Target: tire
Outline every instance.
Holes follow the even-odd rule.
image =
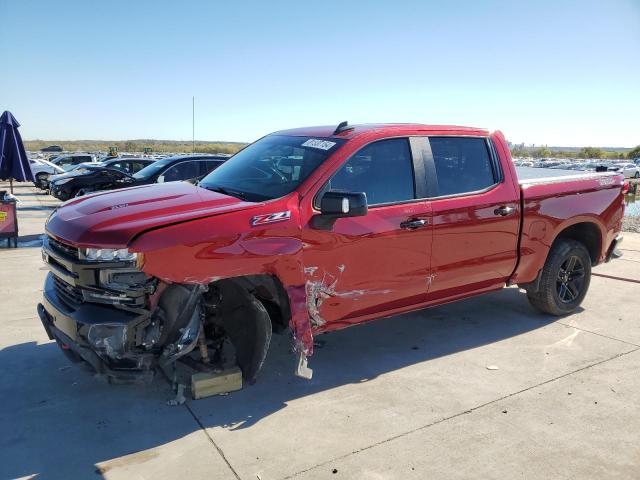
[[[537,292],[527,290],[528,301],[538,310],[544,313],[559,316],[569,314],[576,310],[583,300],[588,290],[591,276],[591,259],[589,253],[583,244],[574,240],[562,239],[554,243],[550,251],[542,271]]]
[[[91,190],[85,188],[81,188],[72,196],[75,197],[75,198],[83,196],[89,193],[91,193]],[[71,195],[70,196],[71,198]]]
[[[640,172],[636,172],[634,176],[635,180],[636,179],[640,178]]]
[[[40,173],[36,175],[36,181],[35,183],[37,187],[43,190],[45,189],[44,179],[48,176],[46,175],[48,174]]]

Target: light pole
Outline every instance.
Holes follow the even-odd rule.
[[[192,99],[192,153],[195,153],[195,96],[193,96]]]

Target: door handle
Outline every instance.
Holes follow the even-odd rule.
[[[400,227],[404,229],[408,229],[411,230],[419,228],[427,225],[428,224],[427,220],[421,219],[409,219],[411,220],[404,221],[400,223]]]
[[[515,212],[515,208],[510,206],[502,206],[495,209],[494,212],[495,215],[504,216],[510,215],[511,213]]]

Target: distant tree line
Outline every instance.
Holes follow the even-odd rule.
[[[28,140],[23,142],[26,149],[32,151],[37,151],[50,145],[60,145],[64,150],[69,151],[98,152],[96,151],[108,152],[110,147],[117,147],[119,152],[142,152],[146,148],[151,148],[153,153],[191,153],[193,149],[193,145],[191,141],[134,140],[118,141],[102,141],[86,140],[72,141],[42,140]],[[232,154],[238,151],[246,145],[245,143],[233,142],[217,142],[195,141],[195,153],[227,153]]]
[[[142,152],[145,147],[151,148],[153,152],[162,153],[191,153],[193,148],[192,141],[140,140],[110,141],[80,140],[81,141],[29,140],[24,142],[26,150],[37,151],[49,145],[59,145],[68,151],[84,151],[88,152],[99,151],[107,152],[113,146],[117,147],[119,152]],[[586,147],[579,149],[553,150],[546,146],[534,147],[527,147],[523,144],[510,144],[511,152],[513,157],[523,157],[544,158],[548,157],[561,158],[606,159],[633,159],[640,158],[640,144],[628,152],[620,151],[609,151],[596,147]],[[219,142],[195,141],[195,153],[225,153],[234,154],[247,144],[236,142]]]
[[[549,157],[558,158],[565,158],[569,159],[573,158],[590,159],[631,159],[640,158],[640,145],[626,153],[623,151],[608,151],[604,149],[596,147],[585,147],[578,150],[552,150],[545,146],[537,147],[526,147],[522,145],[511,145],[511,154],[515,157],[522,157],[545,158]]]

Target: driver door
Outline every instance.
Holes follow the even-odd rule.
[[[364,320],[378,313],[425,302],[428,287],[432,236],[430,202],[420,198],[426,196],[416,181],[415,170],[423,172],[418,162],[422,162],[421,152],[406,138],[394,138],[377,141],[364,147],[346,161],[316,197],[316,202],[325,190],[366,192],[369,210],[365,216],[338,219],[329,231],[315,229],[310,225],[302,230],[305,247],[303,256],[307,298],[314,326],[348,324]]]

